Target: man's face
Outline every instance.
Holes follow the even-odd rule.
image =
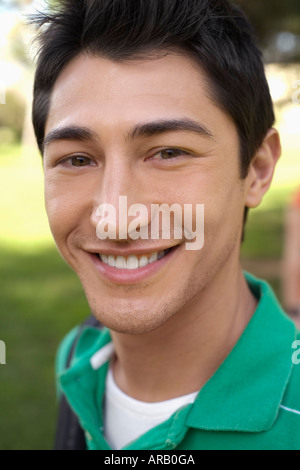
[[[44,158],[46,207],[52,232],[60,252],[80,278],[92,311],[101,322],[114,330],[126,333],[141,333],[150,331],[206,303],[213,302],[224,280],[231,276],[237,267],[244,208],[247,190],[247,180],[240,180],[238,134],[230,118],[210,100],[205,74],[190,59],[174,53],[156,59],[115,62],[99,57],[79,56],[66,67],[55,84],[46,125]],[[193,204],[205,204],[204,245],[201,250],[186,250],[186,239],[175,239],[174,233],[169,239],[99,239],[95,233],[99,219],[97,209],[100,204],[107,203],[116,207],[117,223],[120,196],[127,196],[128,207],[136,203],[144,204],[150,211],[151,204]],[[151,227],[151,215],[145,224]]]

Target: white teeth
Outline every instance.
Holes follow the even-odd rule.
[[[139,260],[139,267],[143,267],[146,266],[149,262],[148,258],[146,257],[148,256],[142,256]]]
[[[125,267],[128,269],[137,269],[139,266],[139,261],[137,257],[133,255],[130,255],[127,259],[127,265]]]
[[[164,249],[163,251],[153,253],[148,256],[144,255],[139,258],[135,255],[131,255],[127,257],[121,256],[105,255],[99,254],[101,261],[105,264],[109,265],[110,267],[114,267],[118,269],[128,269],[130,270],[140,268],[152,263],[164,257],[166,253]]]
[[[108,260],[107,264],[112,267],[115,267],[115,257],[111,255],[108,256]]]
[[[123,269],[126,268],[126,263],[127,265],[125,257],[121,256],[117,256],[115,263],[115,267],[119,269]]]
[[[154,253],[150,256],[149,263],[151,263],[157,260],[158,256],[158,255],[157,251],[156,253]]]
[[[106,255],[101,255],[101,257],[102,261],[106,264],[108,264],[108,256]]]

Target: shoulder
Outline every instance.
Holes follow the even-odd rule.
[[[55,365],[56,375],[58,375],[64,371],[67,365],[70,354],[73,346],[78,335],[80,331],[80,325],[78,325],[67,333],[60,343],[57,350],[56,357]]]
[[[77,337],[78,337],[80,330],[80,325],[78,325],[68,332],[60,343],[57,350],[56,354],[55,365],[55,375],[56,379],[59,377],[66,368],[69,360],[69,358]],[[61,394],[61,390],[59,385],[58,380],[56,380],[57,383],[57,397],[59,398]]]
[[[103,327],[97,319],[93,315],[89,315],[83,322],[76,326],[71,330],[65,336],[59,345],[56,356],[56,372],[59,374],[65,370],[66,366],[68,366],[72,359],[72,351],[79,340],[81,335],[86,329],[90,329],[98,331],[102,329]]]
[[[299,393],[300,387],[300,332],[297,332],[296,339],[292,342],[291,347],[291,355],[292,367],[291,372],[285,392],[281,402],[280,406],[283,411],[289,415],[290,419],[297,424],[298,431],[300,428],[300,397]]]
[[[86,334],[88,330],[93,333],[92,338],[99,335],[99,328],[101,331],[102,326],[93,316],[89,316],[81,323],[70,330],[64,337],[60,343],[57,349],[55,363],[55,375],[58,383],[59,382],[59,378],[64,371],[72,365],[76,357],[76,352],[78,344],[83,334],[86,336],[92,336]],[[57,384],[57,390],[59,396],[60,394],[60,388]],[[85,343],[85,349],[87,346]]]
[[[300,333],[298,330],[294,341],[292,342],[291,347],[291,360],[293,365],[286,392],[285,397],[288,401],[287,405],[291,406],[293,408],[297,408],[299,411],[299,421],[300,419],[300,396],[299,392],[300,388]]]

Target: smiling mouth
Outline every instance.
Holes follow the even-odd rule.
[[[105,264],[111,267],[118,269],[123,269],[132,270],[145,267],[146,266],[160,260],[166,256],[171,250],[176,247],[172,247],[164,250],[142,255],[136,256],[137,255],[121,256],[107,255],[99,253],[97,255],[100,260]]]

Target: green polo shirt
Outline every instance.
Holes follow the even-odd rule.
[[[166,421],[146,433],[123,448],[130,450],[194,450],[198,449],[235,450],[293,450],[300,449],[300,365],[297,353],[300,348],[300,343],[295,343],[300,337],[293,323],[283,312],[272,290],[266,282],[245,274],[248,283],[253,293],[259,302],[256,310],[246,329],[231,352],[211,378],[200,391],[194,403],[180,408]],[[105,382],[109,359],[104,360],[104,364],[95,370],[91,364],[91,357],[111,342],[110,331],[87,327],[83,331],[77,344],[71,367],[65,371],[63,366],[67,352],[76,332],[76,328],[67,336],[60,346],[57,358],[57,371],[59,388],[66,396],[71,406],[79,418],[81,425],[85,431],[88,450],[111,450],[103,435],[103,418],[102,407],[105,390]]]

